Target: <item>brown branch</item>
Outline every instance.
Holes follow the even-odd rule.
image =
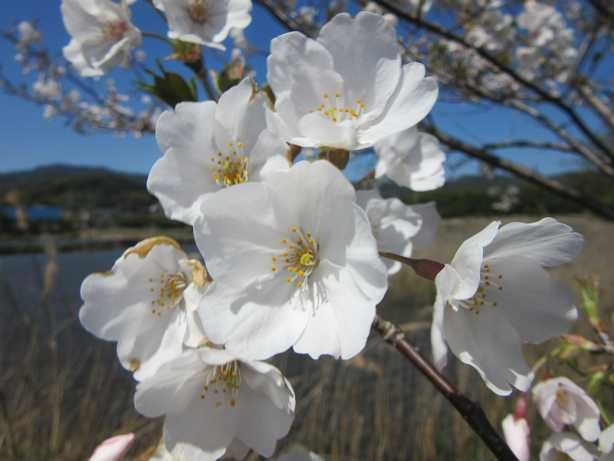
[[[490,143],[482,145],[482,148],[489,150],[499,149],[522,148],[544,149],[553,150],[570,153],[576,153],[576,150],[567,145],[548,142],[544,142],[524,140],[512,140],[496,143]]]
[[[523,179],[544,189],[548,190],[556,195],[577,203],[598,215],[610,220],[614,219],[614,210],[606,205],[600,203],[576,190],[553,179],[542,176],[526,167],[514,163],[508,160],[502,158],[481,147],[474,146],[467,143],[442,132],[431,125],[424,128],[427,131],[437,137],[440,141],[451,149],[464,153],[464,154],[477,159],[493,167],[507,171]]]
[[[316,34],[317,30],[307,30],[304,24],[300,23],[290,16],[288,15],[286,11],[278,6],[274,0],[256,0],[259,4],[265,8],[281,25],[290,30],[300,31],[313,38]]]
[[[499,460],[517,461],[516,457],[508,446],[491,424],[483,410],[478,403],[473,401],[461,393],[442,375],[405,339],[404,335],[398,327],[376,315],[371,328],[382,336],[384,340],[395,348],[419,370],[452,405],[469,425],[474,432],[478,435],[496,457]]]
[[[549,92],[518,74],[515,70],[501,62],[494,56],[483,48],[474,46],[469,43],[463,38],[454,34],[438,25],[412,15],[403,10],[401,7],[392,4],[387,0],[376,0],[376,3],[405,20],[441,37],[459,44],[464,47],[475,51],[477,54],[496,68],[541,97],[544,101],[556,106],[568,116],[592,143],[609,156],[614,157],[612,150],[594,133],[589,128],[586,124],[574,110],[558,97]]]

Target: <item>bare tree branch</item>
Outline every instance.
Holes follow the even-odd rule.
[[[489,143],[482,146],[484,149],[491,150],[501,149],[522,148],[545,149],[571,153],[576,153],[576,150],[565,144],[524,140],[511,140],[497,143]]]
[[[518,74],[515,70],[501,62],[490,53],[481,47],[473,46],[464,39],[437,25],[420,18],[413,16],[397,6],[392,4],[387,0],[375,0],[375,2],[384,8],[407,21],[416,25],[430,32],[457,43],[466,48],[474,51],[486,61],[502,72],[508,75],[520,84],[529,89],[541,97],[544,101],[556,106],[564,112],[576,125],[581,132],[597,147],[610,157],[614,157],[614,153],[611,148],[604,143],[597,134],[592,131],[580,117],[573,108],[568,105],[558,97],[549,92]]]
[[[517,461],[516,457],[505,442],[490,423],[485,413],[478,403],[473,401],[461,393],[442,375],[438,372],[436,368],[423,357],[419,353],[405,338],[403,332],[394,324],[376,316],[371,328],[382,336],[385,341],[391,345],[416,367],[453,406],[488,447],[499,461]]]
[[[614,209],[595,200],[568,186],[564,185],[557,181],[540,175],[530,169],[499,157],[484,148],[471,145],[444,133],[431,125],[426,127],[426,131],[434,135],[445,145],[452,149],[463,153],[469,156],[479,160],[491,166],[511,173],[529,182],[547,190],[559,196],[577,203],[599,215],[607,219],[614,219]]]

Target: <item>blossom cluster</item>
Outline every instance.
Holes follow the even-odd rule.
[[[553,461],[563,457],[576,461],[608,461],[614,459],[614,424],[602,430],[601,420],[602,416],[599,406],[582,388],[566,377],[554,377],[541,382],[532,388],[532,397],[540,415],[552,433],[542,445],[539,456],[540,461]],[[520,461],[530,461],[530,429],[527,418],[527,398],[523,397],[518,400],[515,412],[507,416],[502,423],[506,440]]]
[[[343,12],[333,17],[314,39],[294,31],[273,39],[267,62],[268,91],[261,90],[247,77],[221,95],[219,101],[184,102],[159,117],[154,132],[163,156],[153,165],[146,184],[169,218],[192,226],[198,254],[189,256],[175,240],[163,236],[148,238],[125,251],[108,272],[91,275],[82,283],[80,321],[91,334],[116,343],[118,359],[136,380],[135,408],[146,417],[164,416],[163,445],[175,456],[186,459],[217,459],[225,455],[241,458],[250,449],[266,457],[273,456],[277,441],[287,434],[294,418],[295,396],[289,381],[266,360],[289,350],[317,359],[323,355],[349,360],[364,349],[378,305],[388,290],[388,278],[401,268],[383,256],[410,257],[415,249],[432,243],[440,219],[432,202],[410,207],[399,200],[381,197],[376,189],[357,191],[340,170],[357,150],[374,149],[377,159],[375,174],[420,192],[442,186],[444,155],[436,139],[415,127],[427,116],[437,99],[438,85],[419,62],[404,62],[392,21],[378,14],[362,11],[353,17]],[[431,336],[436,365],[444,367],[448,348],[463,362],[474,367],[493,391],[506,396],[514,387],[526,391],[532,377],[521,351],[522,343],[538,343],[567,331],[577,314],[570,294],[544,270],[573,260],[582,247],[582,236],[552,218],[529,224],[494,222],[461,245],[453,260],[432,276],[438,289]],[[74,65],[89,72],[124,63],[127,51],[139,41],[125,2],[63,0],[63,13],[74,38],[69,47]],[[249,25],[250,1],[158,0],[155,5],[169,18],[169,36],[217,48],[232,29]],[[321,160],[304,160],[294,154],[303,148],[316,150]]]

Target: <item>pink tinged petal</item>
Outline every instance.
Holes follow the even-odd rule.
[[[396,93],[392,95],[385,110],[375,122],[367,127],[363,127],[364,131],[360,132],[358,140],[362,144],[368,144],[372,145],[386,137],[416,125],[429,113],[437,98],[438,88],[436,80],[431,77],[424,78],[425,70],[423,64],[413,62],[403,66],[403,75]]]
[[[497,307],[514,327],[525,343],[539,343],[568,332],[577,318],[577,313],[572,294],[568,287],[551,277],[534,259],[527,256],[514,256],[503,259],[499,258],[492,260],[488,257],[484,261],[490,265],[491,280],[494,285],[486,291],[487,302],[497,302]]]
[[[509,395],[512,391],[512,386],[522,391],[526,391],[531,383],[532,375],[522,353],[521,341],[514,329],[496,309],[487,306],[482,308],[478,314],[463,308],[456,310],[446,309],[444,313],[443,329],[445,338],[451,350],[460,360],[476,369],[489,388],[498,395]]]
[[[494,221],[481,231],[465,241],[461,245],[457,251],[451,263],[458,274],[460,278],[460,282],[452,294],[455,299],[469,299],[474,295],[478,288],[480,281],[480,276],[483,260],[484,248],[491,243],[497,234],[500,223],[499,221]]]
[[[357,97],[362,99],[371,118],[380,114],[397,88],[401,74],[401,60],[394,28],[380,15],[365,12],[361,12],[354,18],[345,13],[337,15],[321,28],[317,41],[322,43],[332,56],[336,72],[343,77],[347,100],[354,101]]]
[[[112,437],[106,440],[96,447],[88,461],[122,461],[133,443],[135,435],[132,433]]]
[[[519,256],[523,255],[533,259],[540,265],[544,267],[554,267],[571,261],[577,257],[583,246],[583,238],[581,234],[573,232],[572,228],[552,218],[545,218],[533,223],[510,223],[501,227],[497,236],[487,248],[486,253],[489,258],[502,258],[513,255]]]
[[[516,419],[513,415],[509,414],[502,420],[502,427],[505,439],[506,442],[519,461],[530,461],[530,429],[527,420],[524,418],[520,418]]]
[[[215,192],[220,188],[212,179],[211,164],[210,158],[215,155],[216,151],[213,141],[212,129],[215,110],[215,103],[209,101],[201,103],[182,103],[177,105],[175,112],[167,111],[159,117],[156,127],[156,138],[164,155],[154,165],[148,176],[147,189],[158,198],[166,214],[169,218],[192,224],[198,216],[198,200],[204,194]]]
[[[574,461],[595,461],[597,455],[593,447],[585,443],[578,437],[574,434],[569,432],[553,433],[550,437],[544,444],[540,452],[540,461],[555,461],[559,458],[557,453],[563,453]]]
[[[597,440],[601,431],[599,425],[600,411],[597,405],[584,390],[565,377],[558,377],[543,382],[534,387],[533,394],[534,398],[538,403],[540,413],[546,422],[553,430],[560,431],[566,425],[574,425],[582,437],[586,440],[592,442]]]

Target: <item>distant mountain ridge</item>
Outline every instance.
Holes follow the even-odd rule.
[[[87,167],[53,164],[28,170],[0,173],[0,204],[8,191],[18,190],[24,204],[39,204],[59,206],[65,209],[94,209],[143,210],[158,202],[146,189],[146,175],[117,171],[102,167]],[[491,191],[503,191],[510,186],[518,186],[518,203],[508,212],[533,214],[554,213],[570,213],[583,211],[580,206],[562,199],[514,177],[497,175],[491,178],[480,176],[464,176],[448,181],[443,188],[434,191],[418,193],[385,181],[381,187],[382,194],[387,197],[397,196],[407,203],[416,203],[435,200],[443,217],[458,216],[498,214],[492,207],[498,199],[498,194]],[[586,171],[558,175],[556,179],[577,189],[587,191],[594,196],[598,193],[604,202],[614,203],[614,182],[594,172]]]
[[[146,191],[146,175],[120,172],[101,167],[86,167],[57,164],[53,164],[28,170],[0,173],[0,202],[8,191],[18,191],[21,200],[27,204],[42,204],[59,206],[70,209],[97,208],[111,208],[130,209],[146,207],[156,202],[155,198]]]

